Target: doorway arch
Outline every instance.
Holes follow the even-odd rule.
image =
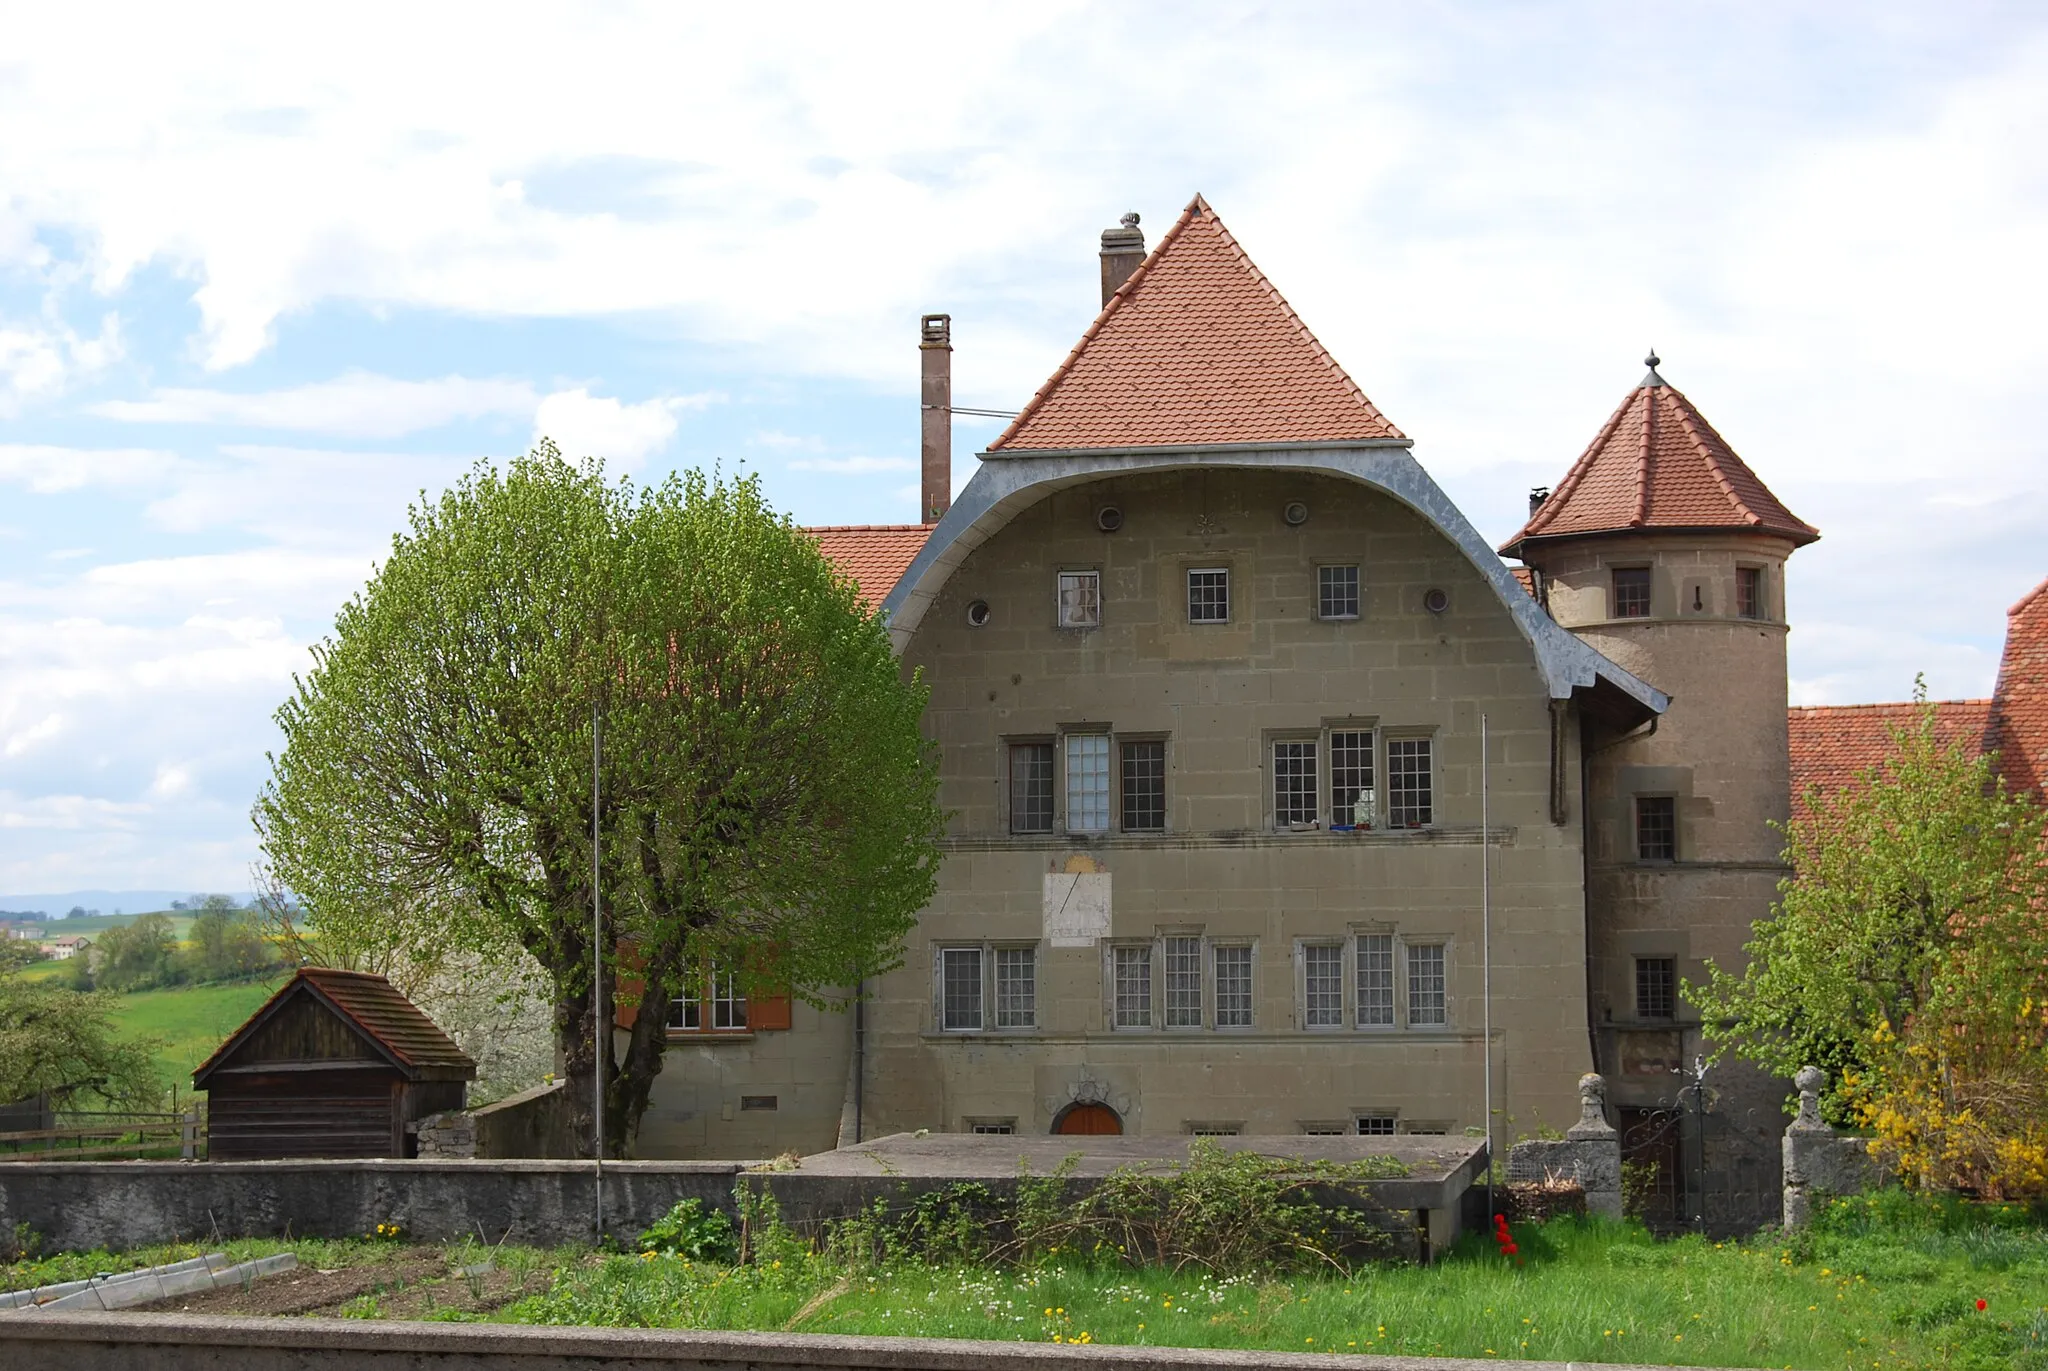
[[[1062,1111],[1055,1120],[1051,1132],[1056,1135],[1121,1135],[1123,1131],[1121,1120],[1115,1110],[1104,1104],[1090,1102],[1072,1104]]]

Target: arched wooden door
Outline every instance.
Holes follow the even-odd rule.
[[[1057,1135],[1118,1135],[1122,1133],[1121,1120],[1115,1111],[1105,1105],[1097,1103],[1080,1103],[1068,1107],[1055,1122],[1052,1132]]]

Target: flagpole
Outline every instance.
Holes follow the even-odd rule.
[[[593,970],[592,1003],[593,1029],[594,1175],[596,1234],[600,1242],[604,1234],[604,1210],[602,1188],[602,1163],[604,1148],[604,1049],[607,1027],[604,1020],[602,937],[600,820],[601,806],[601,713],[598,703],[593,700],[592,877],[593,918]]]
[[[1482,1006],[1484,1054],[1485,1121],[1488,1158],[1487,1184],[1488,1222],[1492,1223],[1496,1212],[1494,1190],[1495,1153],[1493,1101],[1490,975],[1490,790],[1488,717],[1481,713],[1481,883],[1482,905]]]

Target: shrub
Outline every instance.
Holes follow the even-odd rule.
[[[722,1210],[705,1208],[698,1198],[682,1200],[638,1236],[638,1251],[665,1256],[679,1256],[692,1261],[732,1261],[738,1256],[737,1233],[731,1220]]]

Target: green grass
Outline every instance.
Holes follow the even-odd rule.
[[[163,1038],[154,1058],[167,1084],[176,1084],[181,1091],[189,1089],[191,1070],[202,1062],[276,990],[280,977],[265,980],[181,987],[132,993],[118,997],[112,1020],[118,1032],[126,1038]]]
[[[1475,1234],[1432,1267],[1384,1266],[1314,1277],[1229,1279],[1074,1260],[1021,1268],[904,1263],[850,1269],[783,1240],[763,1262],[742,1267],[571,1250],[496,1249],[501,1267],[554,1271],[549,1292],[519,1300],[490,1317],[515,1322],[980,1338],[1006,1341],[1144,1345],[1762,1367],[2048,1371],[2048,1224],[2015,1208],[1926,1204],[1895,1194],[1838,1205],[1815,1231],[1784,1242],[1767,1233],[1754,1242],[1654,1241],[1638,1226],[1565,1220],[1515,1231],[1522,1262],[1507,1261]],[[182,1246],[54,1258],[0,1270],[4,1287],[178,1259],[201,1249]],[[218,1244],[239,1259],[288,1249],[322,1269],[391,1260],[391,1242],[254,1242]],[[447,1249],[451,1265],[479,1259],[483,1250],[467,1244]]]
[[[1335,1277],[1260,1280],[1071,1264],[1021,1270],[903,1265],[861,1274],[798,1324],[801,1331],[1115,1344],[1761,1367],[2005,1368],[2048,1364],[2048,1233],[1862,1238],[1829,1260],[1770,1243],[1654,1242],[1638,1228],[1566,1221],[1517,1232],[1524,1263],[1511,1264],[1473,1237],[1431,1268],[1387,1266]],[[560,1275],[551,1293],[512,1305],[504,1315],[529,1322],[776,1329],[849,1274],[800,1257],[764,1270],[618,1257]]]
[[[28,964],[15,973],[20,980],[32,982],[45,981],[54,981],[67,976],[70,970],[68,961],[44,960]]]

